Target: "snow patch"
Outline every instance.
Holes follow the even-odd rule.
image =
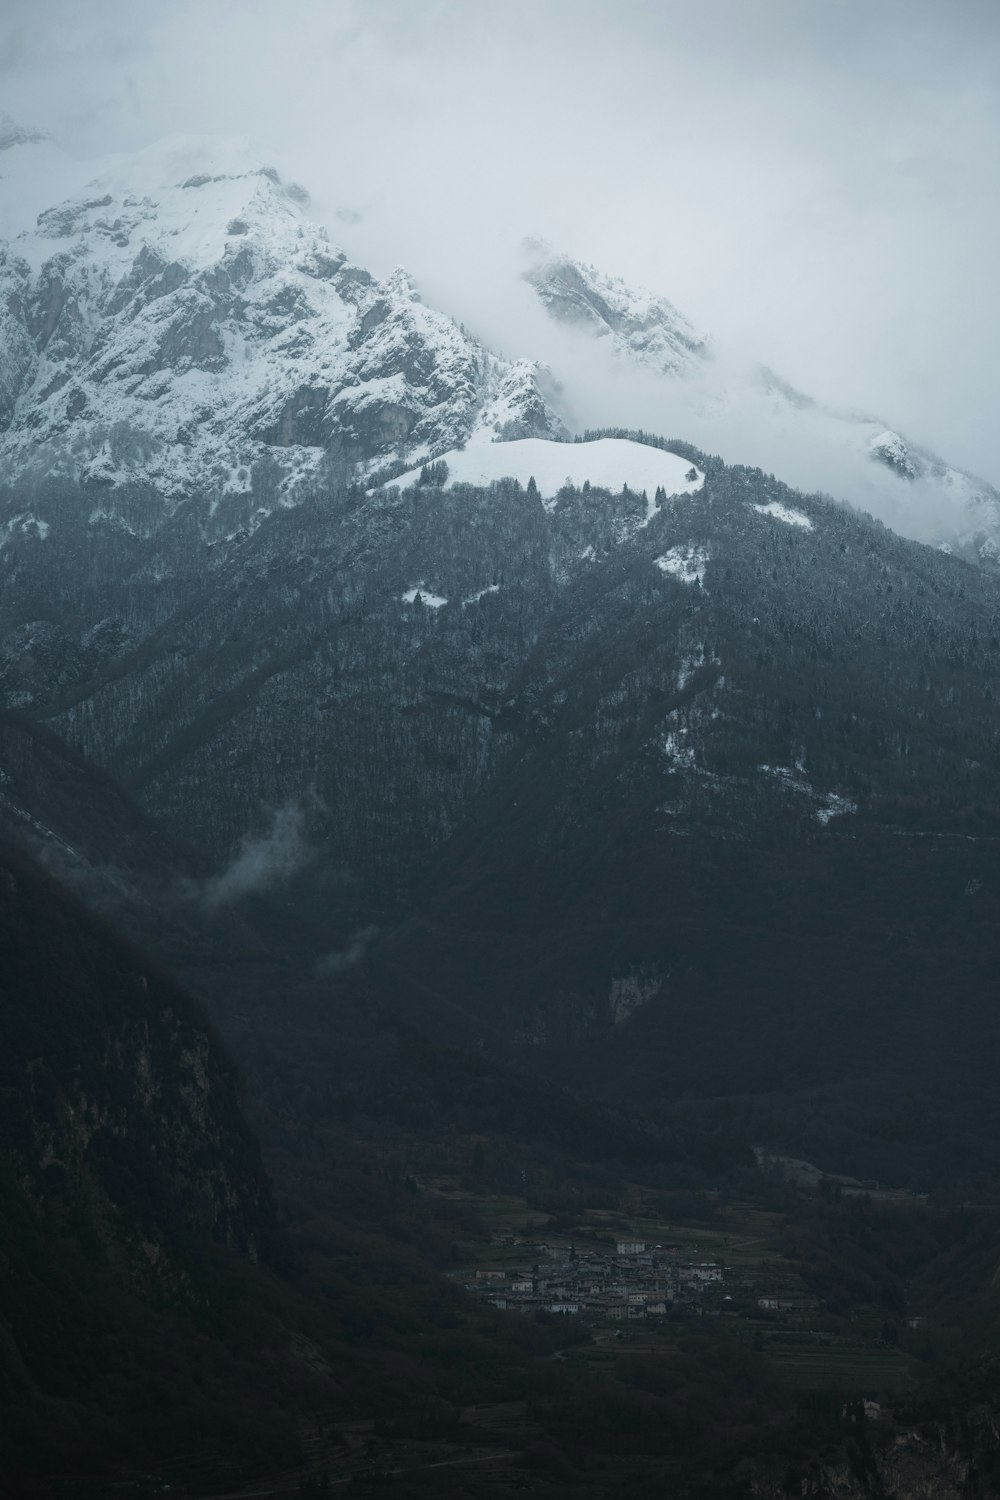
[[[17,536],[26,537],[33,537],[39,540],[45,540],[48,536],[51,528],[49,523],[29,512],[25,512],[11,517],[0,529],[0,546]]]
[[[703,583],[706,569],[709,559],[709,551],[703,547],[681,544],[674,547],[655,559],[655,565],[664,573],[674,577],[686,584]]]
[[[762,764],[759,769],[766,774],[779,780],[790,791],[821,803],[814,811],[813,816],[825,827],[834,817],[854,814],[858,811],[857,803],[846,797],[832,792],[817,792],[805,775],[802,765],[797,764],[794,768]]]
[[[527,438],[495,443],[483,433],[472,438],[464,448],[439,455],[449,467],[445,489],[460,483],[483,487],[511,477],[526,487],[532,478],[542,500],[553,500],[565,486],[579,488],[588,482],[595,487],[619,493],[624,485],[637,494],[653,494],[660,487],[670,496],[688,494],[700,490],[705,476],[681,456],[628,439],[606,438],[580,443],[565,443],[543,438]],[[406,489],[418,482],[421,470],[413,469],[389,482]],[[647,498],[646,525],[658,508]]]
[[[802,767],[798,765],[794,767],[779,766],[763,763],[759,768],[763,773],[780,781],[789,789],[805,795],[811,796],[815,795],[813,787],[803,773]]]
[[[130,525],[118,514],[105,508],[95,507],[88,516],[88,525],[92,526],[103,525],[109,526],[135,538],[139,538],[142,534]]]
[[[678,769],[694,770],[696,765],[696,757],[693,747],[685,743],[688,732],[686,728],[680,727],[666,732],[662,739],[661,744],[662,753]]]
[[[806,530],[814,530],[814,524],[812,520],[802,512],[789,507],[778,501],[773,501],[766,504],[753,504],[752,509],[759,513]]]
[[[467,597],[463,601],[463,605],[468,605],[478,603],[483,597],[499,592],[500,584],[492,584],[482,589]]]
[[[825,797],[826,805],[815,812],[816,819],[825,827],[833,817],[857,813],[858,808],[855,802],[845,797],[832,793],[826,793]]]
[[[402,603],[414,604],[419,596],[421,602],[424,606],[437,610],[448,603],[447,598],[435,594],[427,589],[422,581],[406,590],[401,596]]]

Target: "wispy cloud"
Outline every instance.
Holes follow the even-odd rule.
[[[344,949],[330,952],[320,959],[317,965],[317,973],[322,976],[333,977],[342,974],[357,965],[363,958],[369,947],[379,934],[379,927],[371,925],[355,932]]]
[[[202,896],[203,903],[210,912],[232,905],[247,896],[267,891],[285,884],[307,867],[315,857],[315,851],[308,841],[306,830],[306,815],[301,805],[294,802],[270,811],[268,827],[263,833],[244,837],[234,857],[224,870],[206,882]]]

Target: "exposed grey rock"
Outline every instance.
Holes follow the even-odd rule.
[[[331,443],[369,475],[433,457],[483,427],[497,434],[558,434],[561,425],[541,388],[537,367],[497,359],[446,316],[422,305],[413,280],[400,270],[381,283],[338,250],[302,214],[305,192],[247,154],[235,159],[204,149],[195,172],[191,150],[166,148],[162,160],[147,152],[40,214],[35,230],[22,236],[31,260],[5,252],[0,270],[4,338],[0,344],[0,471],[6,475],[55,473],[97,484],[143,483],[169,502],[157,507],[161,522],[181,496],[196,492],[217,501],[228,490],[250,494],[250,477],[269,453],[278,463],[279,477],[261,514],[318,467]]]
[[[523,274],[551,315],[558,320],[583,328],[599,337],[612,336],[617,346],[663,373],[677,375],[695,368],[707,349],[706,341],[666,298],[636,295],[620,280],[555,254],[540,242],[526,241],[524,247],[532,263]]]

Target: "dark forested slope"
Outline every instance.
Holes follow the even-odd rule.
[[[957,1072],[993,1067],[992,987],[1000,816],[1000,585],[994,576],[945,553],[905,541],[864,515],[674,444],[707,475],[699,492],[648,506],[643,495],[565,488],[553,502],[510,481],[481,490],[426,483],[405,491],[331,487],[232,535],[193,502],[154,538],[134,524],[142,498],[114,492],[125,526],[91,525],[78,493],[52,486],[43,508],[54,520],[47,539],[20,533],[6,546],[2,652],[8,700],[52,724],[123,779],[142,806],[219,867],[231,859],[241,880],[209,887],[283,945],[323,971],[331,987],[353,983],[445,1041],[480,1042],[581,1087],[660,1105],[688,1096],[785,1094],[862,1083],[873,1097],[903,1076],[938,1102],[980,1100],[958,1135],[981,1141],[986,1095],[953,1082]]]

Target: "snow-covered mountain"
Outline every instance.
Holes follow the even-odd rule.
[[[554,251],[536,239],[524,242],[524,277],[568,341],[545,351],[571,402],[581,407],[594,425],[612,422],[678,434],[731,461],[755,463],[804,489],[822,490],[874,511],[903,534],[949,546],[995,565],[1000,558],[1000,494],[990,483],[959,469],[872,414],[831,409],[799,391],[765,366],[743,366],[722,356],[668,300]]]
[[[551,253],[542,241],[526,239],[523,248],[529,263],[523,274],[550,315],[571,326],[585,329],[598,338],[607,338],[615,351],[658,373],[684,377],[699,373],[706,357],[708,342],[668,300],[649,292],[630,289],[623,280],[603,274],[595,268]]]
[[[332,454],[367,480],[380,481],[472,444],[477,452],[496,439],[564,438],[567,428],[643,428],[676,435],[730,461],[754,463],[803,489],[825,491],[879,515],[896,529],[994,564],[1000,559],[1000,495],[992,486],[956,468],[874,416],[831,410],[762,367],[738,369],[667,300],[528,241],[526,278],[550,318],[551,342],[540,336],[544,360],[499,358],[447,314],[426,306],[404,270],[380,280],[347,256],[310,217],[308,194],[245,142],[177,138],[128,156],[81,163],[43,135],[0,118],[0,480],[69,478],[92,485],[152,490],[169,503],[146,508],[142,525],[153,528],[185,494],[243,509],[235,527],[266,512]],[[34,512],[19,505],[6,527],[35,526]]]
[[[872,1056],[877,1077],[897,1066],[901,1037],[928,1058],[964,1012],[971,1056],[996,966],[993,876],[999,826],[997,575],[898,536],[862,513],[782,482],[798,464],[814,466],[807,484],[865,503],[863,475],[898,492],[902,514],[929,494],[941,516],[948,485],[881,425],[832,415],[771,376],[741,382],[663,299],[640,297],[584,268],[543,279],[553,320],[535,308],[535,327],[570,397],[588,368],[607,423],[682,435],[681,442],[615,431],[562,443],[535,364],[504,362],[418,299],[403,273],[376,282],[311,224],[303,193],[244,147],[181,142],[89,169],[85,184],[51,143],[20,131],[0,157],[9,240],[3,263],[0,456],[17,479],[0,520],[0,705],[49,726],[125,785],[144,811],[194,852],[188,904],[239,907],[312,963],[363,950],[373,929],[372,997],[528,1060],[576,1083],[658,1100],[697,1077],[712,1092],[781,1089],[789,1067],[816,1086],[815,1058]],[[2,812],[43,839],[75,840],[41,776],[27,781],[0,743]],[[337,449],[367,484],[300,484]],[[110,824],[100,896],[132,879]]]
[[[308,196],[243,143],[176,139],[137,154],[97,164],[73,162],[44,137],[6,122],[0,130],[0,223],[8,242],[0,247],[0,467],[6,476],[62,474],[94,483],[150,485],[163,495],[249,493],[261,463],[279,466],[278,487],[313,469],[331,446],[366,474],[412,464],[481,432],[503,436],[554,435],[561,426],[545,400],[539,367],[493,356],[446,315],[425,306],[404,270],[381,281],[348,259],[308,217]]]

